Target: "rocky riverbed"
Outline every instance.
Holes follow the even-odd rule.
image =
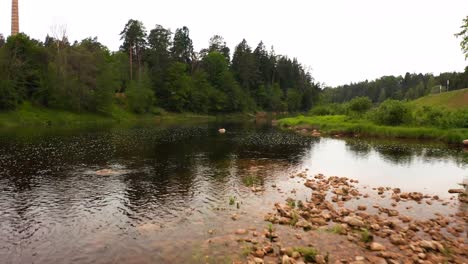
[[[266,229],[262,230],[248,227],[236,230],[232,236],[221,240],[235,240],[240,246],[245,259],[236,259],[233,263],[280,263],[284,264],[305,263],[467,263],[468,248],[466,242],[466,225],[468,218],[466,210],[467,194],[464,189],[452,189],[447,191],[453,195],[444,200],[436,195],[429,195],[418,192],[407,192],[399,188],[361,186],[357,180],[335,176],[327,177],[321,174],[310,176],[304,171],[289,177],[304,180],[304,187],[312,191],[310,197],[304,200],[289,198],[283,203],[275,203],[272,212],[264,215]],[[439,208],[456,206],[460,208],[456,214],[443,214]],[[425,211],[426,217],[418,216],[421,209]],[[261,192],[258,188],[252,186],[252,192]],[[215,238],[207,243],[217,243]],[[234,216],[231,220],[238,220]]]

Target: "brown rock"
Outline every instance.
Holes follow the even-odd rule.
[[[382,251],[386,250],[386,247],[381,244],[376,242],[372,242],[370,245],[370,249],[373,251]]]
[[[367,210],[367,206],[363,205],[359,205],[358,208],[358,210],[364,211]]]
[[[451,189],[447,191],[450,193],[455,194],[459,194],[464,193],[464,190],[462,189]]]
[[[400,235],[396,234],[392,234],[394,235],[390,235],[390,240],[392,244],[397,245],[403,245],[407,244],[406,240]]]
[[[248,233],[249,232],[245,229],[237,229],[235,232],[235,234],[240,235],[244,235]]]
[[[348,224],[354,227],[362,227],[366,224],[363,221],[356,217],[350,216],[348,216],[343,219],[343,222]]]

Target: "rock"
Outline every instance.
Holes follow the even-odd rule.
[[[293,263],[291,259],[286,255],[283,255],[281,263],[284,264],[291,264]]]
[[[272,246],[270,245],[268,245],[264,247],[263,250],[266,254],[269,254],[274,252],[274,250]]]
[[[281,217],[278,222],[279,224],[284,225],[288,225],[290,222],[292,220],[286,217]]]
[[[257,264],[263,264],[264,263],[263,259],[256,257],[254,259],[254,263]]]
[[[225,134],[226,133],[226,129],[222,128],[217,131],[221,134]]]
[[[356,256],[355,259],[357,261],[365,261],[365,258],[362,256]]]
[[[343,219],[343,222],[348,224],[354,227],[363,227],[365,225],[363,221],[356,217],[350,216],[348,216]]]
[[[235,221],[239,219],[239,215],[235,214],[234,213],[231,217],[232,220]]]
[[[322,218],[311,218],[310,221],[311,223],[316,225],[323,226],[328,225],[326,220]]]
[[[301,228],[308,229],[312,228],[311,222],[310,224],[308,221],[307,221],[303,219],[299,220],[295,225],[296,227]]]
[[[450,189],[448,192],[452,194],[459,194],[464,193],[464,190],[462,189]]]
[[[295,251],[292,253],[292,258],[297,259],[298,259],[302,256],[301,255],[299,252]]]
[[[292,256],[293,253],[293,249],[290,247],[286,247],[288,248],[281,248],[280,250],[280,254],[283,255]]]
[[[257,250],[252,254],[256,257],[261,258],[263,258],[265,256],[265,252],[263,250],[259,249]]]
[[[358,210],[363,211],[367,210],[367,206],[363,205],[359,205],[358,208]]]
[[[463,139],[463,144],[464,146],[468,146],[468,139],[464,140]]]
[[[407,244],[406,240],[400,235],[396,234],[394,234],[390,236],[390,240],[392,244],[397,245],[403,245]]]
[[[386,250],[386,247],[381,244],[376,242],[372,242],[370,245],[370,249],[373,251],[382,251]]]
[[[317,264],[324,264],[326,263],[325,258],[323,255],[316,255],[315,260]]]
[[[237,229],[235,232],[235,234],[240,235],[244,235],[248,233],[249,232],[245,229]]]
[[[433,241],[423,240],[419,242],[419,246],[427,250],[430,250],[443,252],[444,250],[444,249],[443,245],[436,241]]]
[[[423,194],[418,192],[411,192],[410,194],[409,192],[409,197],[414,200],[417,201],[418,201],[422,200],[423,196]]]

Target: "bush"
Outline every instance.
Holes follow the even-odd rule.
[[[457,110],[453,111],[445,108],[428,106],[423,106],[423,107],[416,109],[413,114],[414,121],[415,125],[422,126],[433,126],[441,128],[468,128],[468,110]]]
[[[346,113],[346,106],[342,104],[338,104],[334,103],[336,104],[331,104],[319,105],[311,109],[309,113],[312,115],[317,115],[321,116],[328,115],[341,115]]]
[[[19,96],[14,87],[11,81],[4,80],[0,80],[0,110],[14,110],[18,104],[19,102]]]
[[[377,124],[394,126],[399,125],[406,123],[410,123],[411,119],[411,115],[410,108],[408,105],[401,101],[388,99],[382,103],[371,115],[371,117]]]
[[[372,105],[372,101],[367,97],[356,97],[349,102],[348,106],[349,110],[362,114],[366,112],[371,109]]]
[[[132,81],[127,89],[126,93],[130,110],[138,114],[151,112],[150,111],[153,106],[155,99],[154,93],[148,86],[144,85],[144,82],[138,81]]]

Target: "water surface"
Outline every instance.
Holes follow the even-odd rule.
[[[127,127],[122,126],[81,129],[8,130],[0,132],[0,258],[3,263],[132,263],[203,262],[205,254],[226,256],[232,253],[232,248],[216,248],[207,244],[207,240],[228,236],[237,228],[249,226],[260,228],[264,225],[263,214],[270,211],[274,202],[282,202],[286,197],[293,196],[298,199],[306,199],[311,193],[302,187],[302,183],[288,176],[307,169],[310,174],[321,173],[358,179],[363,185],[399,187],[406,191],[417,191],[449,198],[447,191],[468,176],[468,155],[462,149],[418,142],[346,139],[311,138],[277,130],[269,126],[247,123],[212,123],[181,125],[152,124]],[[266,190],[263,194],[254,194],[246,184],[247,177],[255,177]],[[229,199],[235,197],[241,208],[229,205]],[[225,127],[228,131],[224,136],[217,133],[218,127]],[[238,222],[229,219],[233,213],[240,215]],[[443,210],[461,210],[454,207],[448,207]],[[113,173],[98,173],[105,169]]]

